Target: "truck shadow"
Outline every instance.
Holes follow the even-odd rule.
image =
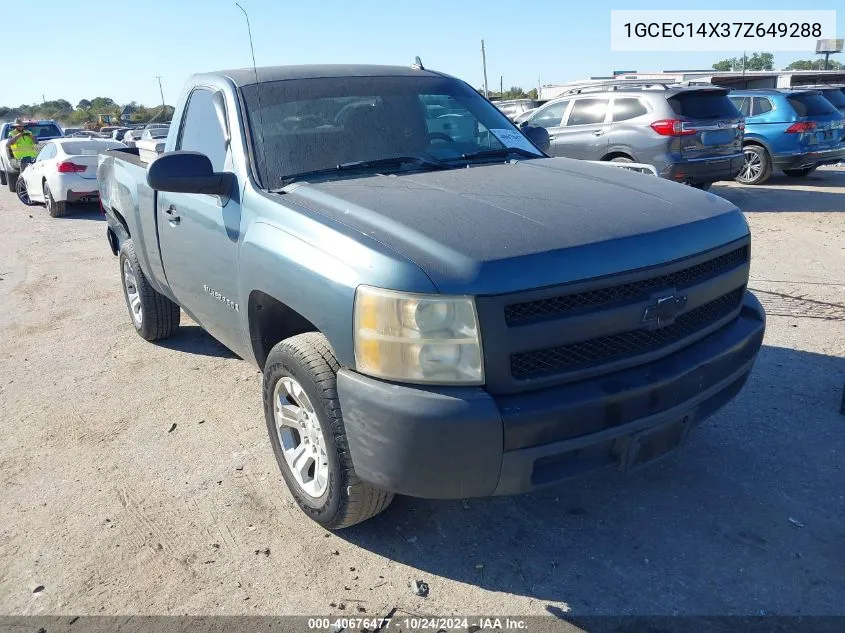
[[[63,220],[81,220],[104,221],[105,217],[97,204],[72,204],[68,205],[66,214],[56,219]]]
[[[652,614],[757,613],[809,614],[842,612],[845,578],[841,573],[845,532],[845,470],[842,466],[845,419],[839,412],[845,378],[845,358],[764,345],[750,381],[734,402],[693,432],[688,443],[669,458],[626,478],[611,470],[574,480],[557,488],[525,496],[457,501],[427,501],[399,496],[384,516],[338,533],[341,538],[414,569],[409,577],[428,581],[432,592],[438,591],[438,577],[541,600],[548,612],[565,618],[569,609],[580,615],[632,613]]]
[[[154,344],[167,349],[198,355],[211,357],[236,359],[241,358],[219,342],[198,325],[186,325],[182,324],[174,336],[154,342]]]

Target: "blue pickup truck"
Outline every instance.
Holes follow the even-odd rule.
[[[303,512],[329,529],[344,528],[384,511],[395,493],[428,498],[462,498],[527,492],[606,465],[627,471],[660,457],[684,441],[689,431],[741,391],[762,344],[765,313],[747,286],[751,253],[749,229],[741,211],[720,197],[647,175],[543,154],[549,138],[541,128],[518,129],[466,82],[418,67],[298,66],[225,71],[193,76],[180,99],[163,153],[146,163],[134,148],[109,151],[101,156],[98,173],[110,247],[116,256],[131,323],[150,342],[177,333],[181,309],[227,347],[263,370],[263,403],[270,441],[284,479]]]

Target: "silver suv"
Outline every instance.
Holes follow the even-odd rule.
[[[727,97],[729,90],[720,87],[622,81],[585,86],[575,89],[537,109],[521,126],[530,124],[545,127],[550,135],[549,155],[589,160],[644,163],[653,165],[661,177],[707,189],[714,181],[733,180],[743,165],[742,140],[744,127],[742,115]]]

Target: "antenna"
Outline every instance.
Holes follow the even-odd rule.
[[[264,140],[263,127],[263,117],[260,94],[261,90],[261,85],[259,81],[255,59],[253,43],[249,18],[245,9],[237,2],[234,3],[243,13],[246,19],[248,33],[254,72],[256,85],[259,122],[259,126],[261,130],[261,141],[262,155],[265,171],[267,170],[266,151]]]
[[[420,56],[416,56],[415,58],[415,62],[413,65],[414,68],[421,70],[425,70],[425,69],[421,60]]]

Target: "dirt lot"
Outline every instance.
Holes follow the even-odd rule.
[[[392,608],[432,614],[744,614],[845,614],[845,416],[838,413],[845,377],[845,170],[823,169],[801,182],[777,176],[764,187],[723,186],[713,189],[745,210],[754,233],[752,283],[770,314],[765,344],[750,383],[736,400],[700,429],[675,456],[626,479],[613,472],[574,481],[563,488],[523,497],[447,502],[399,498],[380,518],[334,536],[304,518],[293,504],[272,457],[261,412],[260,375],[192,324],[164,344],[148,344],[133,332],[120,290],[117,263],[106,246],[104,221],[95,209],[52,220],[41,207],[24,208],[8,191],[0,191],[0,505],[3,517],[0,544],[0,614],[296,614],[333,613],[380,615]],[[413,596],[407,583],[419,579],[431,585],[428,598]]]

